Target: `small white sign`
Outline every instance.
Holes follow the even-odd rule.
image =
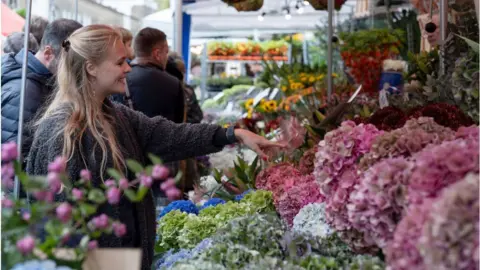
[[[257,87],[253,86],[247,91],[246,96],[250,95],[256,88]]]
[[[212,98],[214,99],[212,100],[217,101],[225,95],[223,94],[225,93],[221,92],[219,93]]]
[[[350,98],[347,103],[351,103],[356,97],[362,88],[362,86],[361,84]]]
[[[269,98],[271,100],[275,99],[275,98],[277,95],[279,91],[279,90],[278,88],[274,88],[274,89],[270,95]]]
[[[234,103],[235,102],[232,101],[228,102],[228,103],[225,109],[226,112],[232,112],[234,107]]]

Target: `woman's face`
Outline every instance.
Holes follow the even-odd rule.
[[[107,56],[103,62],[96,66],[95,85],[95,89],[102,97],[106,97],[112,94],[121,94],[125,93],[126,85],[126,74],[132,70],[126,61],[127,56],[125,47],[123,43],[117,41],[114,46],[110,47],[107,53]]]
[[[134,53],[132,46],[132,40],[128,41],[125,44],[127,56],[128,59],[133,60],[135,58]]]

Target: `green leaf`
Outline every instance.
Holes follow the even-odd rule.
[[[80,210],[83,216],[87,216],[87,217],[96,213],[97,209],[97,207],[93,205],[86,203],[81,203],[79,204]]]
[[[151,175],[153,170],[153,166],[149,165],[151,166],[147,166],[145,169],[145,174],[150,175]]]
[[[237,177],[234,178],[238,178],[244,181],[248,178],[244,170],[243,171],[240,167],[236,166],[234,167],[236,172],[237,172]]]
[[[464,40],[471,48],[474,52],[478,54],[479,53],[480,45],[480,44],[472,40],[465,37],[461,36],[457,34],[456,35]]]
[[[183,173],[180,171],[178,171],[177,175],[175,177],[175,182],[176,184],[180,183],[181,179],[182,179]]]
[[[163,164],[162,160],[158,157],[152,154],[148,154],[149,159],[151,160],[154,165],[159,165]]]
[[[138,191],[137,193],[136,200],[137,201],[142,201],[145,196],[149,190],[149,188],[142,186],[141,186]]]
[[[102,204],[106,202],[106,199],[104,193],[99,189],[93,189],[89,192],[88,196],[88,200],[92,201],[98,204]]]
[[[136,202],[136,197],[137,199],[136,193],[131,189],[127,189],[123,191],[125,192],[124,193],[131,202]]]
[[[114,169],[108,169],[107,171],[109,175],[118,181],[123,178],[123,176],[118,170]]]
[[[137,174],[143,172],[144,170],[143,166],[138,162],[134,160],[128,159],[126,162],[129,169],[135,173]]]

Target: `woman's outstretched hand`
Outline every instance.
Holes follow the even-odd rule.
[[[247,130],[241,129],[235,129],[235,135],[238,141],[257,153],[263,160],[268,160],[268,155],[263,151],[268,150],[274,148],[284,148],[287,146],[283,143],[279,143],[270,141],[265,138]]]

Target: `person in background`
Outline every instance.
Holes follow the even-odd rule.
[[[173,161],[220,151],[225,146],[238,140],[255,151],[266,161],[265,150],[285,146],[278,143],[271,142],[262,137],[245,130],[229,128],[225,129],[217,125],[201,124],[176,124],[162,117],[149,117],[120,104],[112,103],[107,97],[115,93],[125,93],[125,77],[132,69],[125,61],[127,54],[121,40],[121,35],[112,27],[105,25],[89,25],[74,32],[64,44],[59,64],[57,90],[53,100],[37,123],[37,128],[27,164],[27,173],[31,175],[47,175],[49,164],[60,156],[67,158],[66,171],[70,179],[78,179],[82,169],[88,168],[91,173],[91,185],[98,187],[108,179],[107,168],[114,168],[120,171],[129,179],[134,179],[135,175],[126,168],[125,160],[134,159],[145,165],[148,152],[160,156],[166,161]],[[150,191],[141,202],[132,203],[123,195],[117,205],[104,204],[94,215],[106,214],[113,219],[118,220],[126,225],[126,234],[121,238],[114,235],[104,235],[97,240],[100,248],[138,248],[142,250],[141,270],[150,270],[154,260],[154,245],[156,230],[156,215],[152,195]],[[60,193],[57,200],[66,200],[64,193]]]
[[[6,39],[3,48],[3,52],[6,54],[13,53],[11,54],[16,54],[21,51],[24,45],[24,39],[25,33],[23,32],[14,32],[9,35]],[[33,53],[34,54],[38,51],[39,45],[37,41],[34,36],[31,33],[29,36],[29,42],[28,47],[29,51]]]
[[[162,116],[171,121],[182,124],[184,116],[184,100],[183,89],[181,81],[165,72],[168,58],[168,45],[165,34],[161,31],[157,29],[147,27],[139,31],[134,40],[135,59],[131,63],[132,70],[127,76],[127,81],[133,104],[134,109],[140,111],[149,117]]]
[[[200,123],[203,119],[203,112],[200,106],[194,90],[191,86],[185,83],[186,67],[182,57],[177,53],[173,52],[169,54],[169,60],[167,66],[167,72],[176,77],[183,82],[185,99],[186,107],[186,123]]]
[[[66,39],[76,30],[83,26],[74,20],[60,19],[52,22],[48,25],[43,36],[39,51],[35,55],[28,51],[28,59],[27,82],[25,92],[24,115],[24,123],[30,122],[46,102],[48,98],[53,91],[54,79],[57,70],[58,60],[60,56],[62,42]],[[19,53],[4,55],[2,59],[1,82],[2,89],[1,94],[1,127],[2,131],[1,136],[1,140],[2,144],[10,141],[17,141],[18,131],[19,112],[23,57],[25,52],[23,48]],[[33,137],[33,132],[25,125],[24,131],[23,148],[22,153],[24,157],[28,153]]]
[[[42,17],[33,15],[31,19],[30,28],[30,33],[34,36],[38,43],[40,45],[45,31],[48,24],[48,20]]]
[[[129,65],[130,63],[135,57],[134,51],[132,47],[133,36],[131,32],[125,28],[116,26],[118,27],[115,27],[118,29],[122,36],[122,40],[126,48],[127,52],[127,58],[126,60]]]

